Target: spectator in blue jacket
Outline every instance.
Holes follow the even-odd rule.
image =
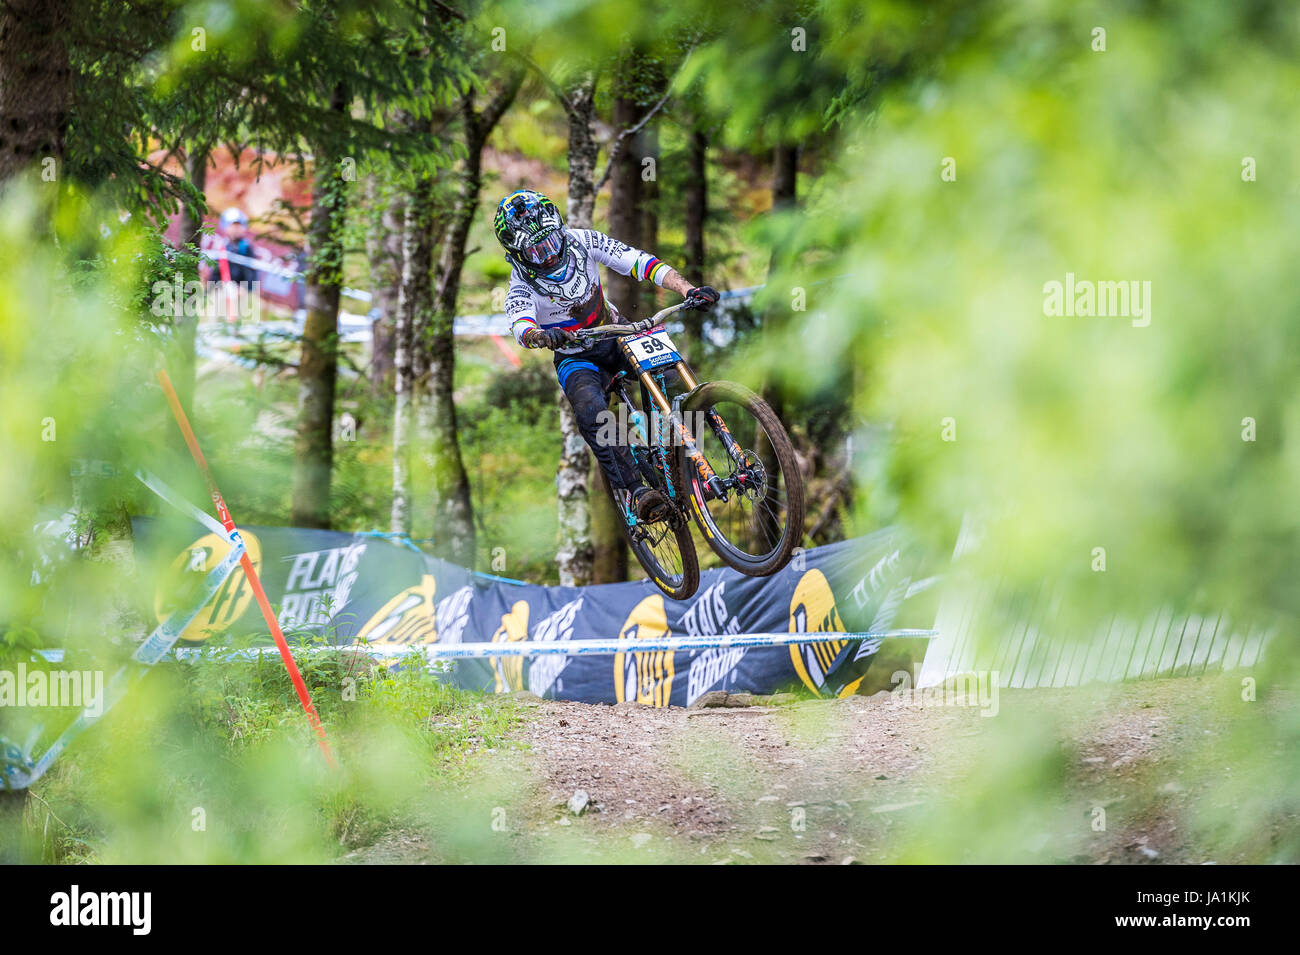
[[[248,217],[239,209],[232,206],[221,215],[221,226],[226,239],[224,247],[229,254],[250,259],[254,259],[254,248],[247,236]],[[258,270],[249,265],[240,263],[232,259],[230,263],[230,279],[237,283],[252,283],[258,280],[259,276]]]

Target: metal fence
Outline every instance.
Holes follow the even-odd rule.
[[[1073,632],[1061,619],[1061,589],[1046,582],[1035,597],[1024,601],[1009,616],[1004,608],[1014,605],[1013,596],[1001,578],[983,583],[967,580],[964,585],[951,575],[938,608],[935,626],[939,634],[930,644],[917,686],[934,686],[957,674],[996,671],[1003,688],[1062,687],[1104,682],[1202,675],[1210,671],[1252,667],[1258,662],[1276,630],[1231,620],[1226,614],[1202,615],[1162,608],[1137,621],[1116,615],[1090,633]],[[953,561],[973,546],[968,524],[964,524]],[[992,623],[997,619],[1010,621],[999,630]]]

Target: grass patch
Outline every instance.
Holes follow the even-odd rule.
[[[430,802],[465,782],[478,752],[510,745],[510,733],[522,713],[511,700],[462,690],[442,682],[434,671],[412,666],[395,670],[375,665],[359,654],[341,652],[300,656],[299,663],[340,762],[337,773],[327,769],[283,667],[273,656],[259,661],[160,665],[129,697],[82,737],[28,796],[21,847],[23,861],[53,863],[329,863],[398,829],[429,830]],[[435,851],[441,836],[430,829],[424,839]]]

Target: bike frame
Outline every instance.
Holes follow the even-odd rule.
[[[804,511],[802,482],[789,438],[772,408],[757,395],[735,382],[700,381],[661,325],[670,315],[690,306],[684,301],[636,323],[606,325],[564,332],[564,341],[587,350],[598,340],[616,338],[626,367],[616,372],[604,392],[616,395],[634,413],[635,428],[639,433],[643,417],[654,434],[620,437],[641,475],[667,498],[666,528],[671,530],[692,580],[698,573],[696,554],[687,525],[692,519],[715,553],[728,565],[749,576],[766,576],[785,566],[801,536]],[[639,561],[671,596],[675,588],[657,577],[664,565],[659,556],[642,552],[659,544],[643,536],[660,518],[641,526],[636,515],[627,514],[628,534]],[[719,515],[734,514],[728,503],[734,498],[738,505],[755,502],[754,513],[743,521],[768,538],[756,549],[716,524]],[[753,447],[742,447],[716,407],[723,402],[739,406],[746,421],[755,421]],[[769,504],[766,516],[760,519],[759,502],[769,501],[781,475],[789,482],[789,508],[783,518]],[[684,389],[670,396],[666,375],[674,371]],[[640,403],[632,401],[628,386],[636,378],[641,388]],[[729,506],[716,514],[710,501]],[[718,439],[721,449],[711,448],[710,433]]]
[[[639,361],[631,350],[630,340],[660,326],[671,315],[688,307],[684,302],[659,311],[649,318],[630,324],[612,324],[571,333],[570,338],[576,343],[585,344],[596,338],[619,337],[621,350],[628,364],[636,370],[643,394],[662,417],[676,432],[676,436],[705,484],[713,487],[718,494],[725,494],[714,471],[698,448],[694,436],[686,426],[676,406],[690,392],[699,386],[699,381],[685,360],[681,359],[660,369],[641,369]],[[675,369],[687,391],[671,402],[655,378],[655,374],[671,369]],[[711,413],[711,421],[731,455],[737,450],[729,431],[716,413]],[[651,447],[665,447],[660,440],[661,429],[655,427],[653,435],[647,435]],[[629,405],[626,394],[621,394],[622,399]]]

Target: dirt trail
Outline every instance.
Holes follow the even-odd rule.
[[[998,720],[984,718],[978,706],[909,706],[883,694],[873,698],[799,702],[790,705],[688,710],[539,701],[520,734],[528,749],[515,754],[533,777],[532,834],[539,839],[562,830],[606,847],[625,837],[633,848],[664,846],[669,858],[714,862],[778,861],[829,864],[895,859],[901,826],[917,825],[938,802],[960,805],[966,791],[962,780],[989,767],[980,749]],[[1187,770],[1184,743],[1225,735],[1231,728],[1206,700],[1231,701],[1235,680],[1172,680],[1112,687],[1001,692],[1001,717],[1058,727],[1068,796],[1055,808],[1080,835],[1060,844],[1060,862],[1210,862],[1178,823],[1205,781]],[[1104,832],[1089,826],[1099,805],[1113,816]],[[567,803],[581,790],[590,801],[577,815]]]
[[[937,725],[958,726],[979,718],[973,709],[910,711],[861,697],[838,701],[811,701],[776,707],[653,709],[631,704],[604,706],[547,701],[537,705],[537,716],[524,731],[533,770],[544,782],[534,811],[558,824],[578,824],[566,804],[579,789],[589,794],[590,804],[579,821],[595,835],[612,827],[697,842],[699,855],[836,863],[863,859],[864,845],[848,831],[848,817],[863,804],[878,816],[916,803],[912,779],[925,760],[919,740],[934,732]]]
[[[844,864],[898,861],[989,861],[1091,863],[1265,862],[1298,823],[1293,814],[1258,820],[1248,849],[1214,850],[1194,823],[1199,814],[1232,811],[1215,785],[1234,772],[1249,793],[1268,779],[1248,774],[1269,763],[1239,761],[1244,718],[1295,705],[1294,696],[1277,692],[1268,703],[1242,703],[1239,677],[1219,676],[1100,687],[1000,692],[995,707],[911,705],[891,696],[685,710],[516,698],[526,713],[511,745],[482,752],[464,767],[464,781],[433,802],[462,804],[466,814],[457,822],[393,831],[347,858],[357,862],[495,861],[567,861]],[[1038,745],[1040,778],[1028,778],[1015,756]],[[490,834],[485,824],[490,810],[501,815]]]

